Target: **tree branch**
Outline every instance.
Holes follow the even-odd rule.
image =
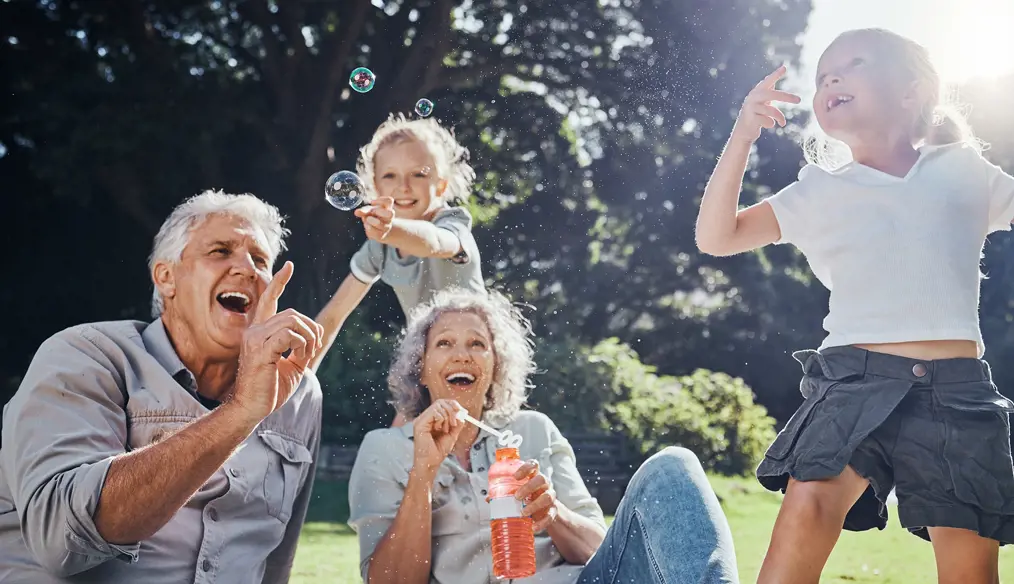
[[[451,12],[453,5],[453,0],[436,0],[430,9],[426,11],[424,19],[415,37],[419,44],[411,46],[407,59],[403,63],[397,79],[394,84],[394,90],[388,93],[388,108],[392,100],[416,91],[421,86],[426,86],[426,79],[431,77],[430,68],[437,68],[439,73],[440,64],[449,49],[453,33],[450,26]]]
[[[282,73],[282,60],[285,54],[284,46],[275,35],[272,29],[272,16],[263,0],[245,0],[237,4],[236,9],[242,19],[257,27],[261,34],[262,45],[265,52],[262,69],[265,78],[279,102],[283,101],[282,95],[285,85]]]
[[[332,129],[331,119],[338,88],[346,68],[347,63],[364,25],[371,0],[356,0],[347,17],[343,21],[338,31],[327,40],[317,59],[329,64],[329,68],[316,110],[316,114],[312,117],[310,137],[303,154],[303,160],[298,171],[296,182],[298,191],[297,198],[301,215],[308,215],[319,202],[320,197],[313,196],[319,189],[314,188],[322,178],[325,160],[325,148]]]

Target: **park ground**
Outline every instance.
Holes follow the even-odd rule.
[[[858,533],[845,532],[830,559],[821,582],[831,584],[875,583],[882,584],[935,583],[935,567],[930,544],[908,533],[899,526],[893,509],[887,530]],[[319,482],[298,550],[292,580],[294,584],[356,584],[360,582],[358,566],[358,549],[355,535],[347,525],[347,489],[345,483]],[[765,551],[781,498],[780,494],[768,492],[749,479],[720,477],[712,477],[712,483],[722,501],[734,535],[741,580],[744,584],[755,581]],[[1014,548],[1000,548],[1000,572],[1002,582],[1014,584]]]

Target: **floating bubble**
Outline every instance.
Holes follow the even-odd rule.
[[[356,91],[360,93],[365,93],[371,90],[374,86],[376,78],[374,74],[370,69],[363,67],[359,67],[352,71],[349,80],[350,86]]]
[[[328,203],[339,210],[348,211],[354,209],[362,203],[364,196],[364,188],[361,180],[355,173],[348,171],[340,171],[330,176],[325,187],[325,197]]]
[[[425,98],[421,98],[423,99],[418,100],[415,106],[415,113],[422,117],[428,117],[432,113],[434,105],[433,102]]]

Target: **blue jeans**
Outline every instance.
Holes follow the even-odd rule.
[[[649,458],[633,476],[602,544],[581,574],[577,584],[735,584],[739,583],[733,540],[728,523],[698,459],[691,451],[683,448],[669,447]]]

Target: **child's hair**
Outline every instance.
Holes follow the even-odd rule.
[[[436,120],[429,118],[408,120],[403,114],[393,114],[378,127],[369,143],[362,147],[356,169],[371,200],[376,197],[375,184],[374,159],[378,151],[384,146],[412,139],[418,140],[426,146],[436,161],[438,176],[448,181],[442,198],[452,203],[462,203],[468,199],[471,186],[475,178],[475,172],[469,163],[469,151],[458,143],[452,132],[444,128]]]
[[[921,106],[910,130],[914,146],[939,145],[962,142],[981,150],[983,144],[976,139],[962,112],[955,103],[954,96],[945,94],[943,84],[926,48],[913,40],[888,30],[877,28],[867,28],[845,31],[836,40],[848,37],[861,36],[863,41],[872,45],[878,58],[887,62],[897,73],[899,83],[907,85],[915,81],[920,93]],[[804,132],[803,144],[804,156],[808,162],[826,169],[834,169],[851,160],[851,153],[844,144],[824,134],[813,116],[808,127]]]

